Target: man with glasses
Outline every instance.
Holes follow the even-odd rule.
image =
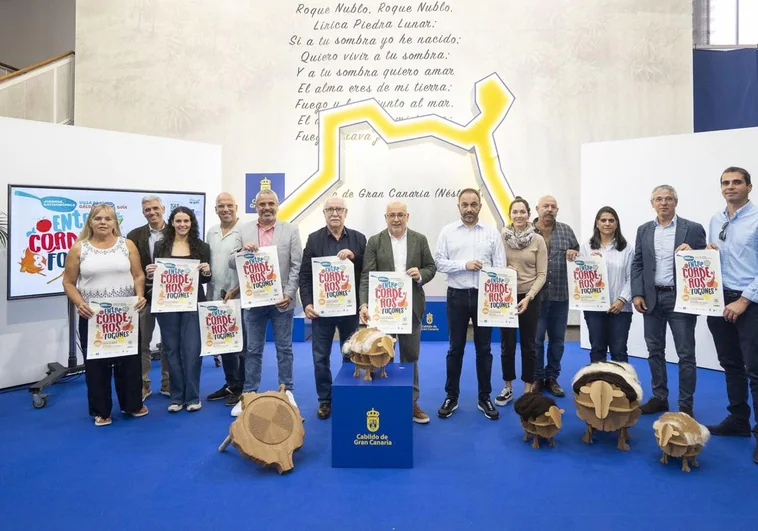
[[[666,324],[671,328],[679,361],[679,410],[693,417],[693,400],[696,384],[695,328],[698,316],[674,311],[676,296],[675,253],[683,250],[704,249],[706,245],[705,232],[701,224],[676,216],[678,197],[675,189],[668,185],[659,185],[651,193],[651,204],[657,215],[655,220],[646,223],[638,228],[631,272],[632,296],[635,309],[643,315],[645,339],[649,355],[648,360],[652,379],[653,397],[640,408],[643,414],[669,411],[665,349],[666,345]]]
[[[411,334],[398,334],[400,357],[401,363],[412,363],[414,368],[413,393],[413,421],[424,425],[430,421],[429,416],[418,406],[419,388],[418,363],[420,344],[421,319],[425,309],[425,294],[422,286],[432,280],[436,273],[436,268],[426,236],[407,228],[409,217],[406,205],[399,201],[392,201],[387,205],[385,216],[387,229],[369,238],[367,243],[360,283],[360,321],[367,325],[370,318],[368,308],[368,276],[370,271],[391,271],[407,274],[414,281],[412,285],[413,318]]]
[[[312,349],[316,386],[319,404],[317,415],[319,419],[328,419],[331,414],[332,373],[330,367],[330,358],[336,329],[339,334],[340,347],[358,329],[358,314],[356,309],[353,315],[336,317],[322,317],[314,310],[313,277],[312,258],[336,257],[342,260],[350,260],[353,264],[353,274],[357,294],[359,285],[366,245],[366,236],[360,232],[345,227],[345,221],[348,211],[344,198],[332,197],[326,201],[323,210],[326,226],[308,235],[299,275],[300,294],[306,317],[312,320]],[[349,361],[343,357],[343,362]]]
[[[722,317],[708,317],[707,322],[715,343],[719,361],[725,373],[729,414],[720,424],[708,427],[712,435],[750,436],[750,409],[748,395],[748,382],[753,398],[753,412],[757,423],[751,432],[758,438],[758,306],[758,216],[758,208],[748,199],[752,188],[750,175],[744,168],[728,167],[720,177],[721,190],[726,202],[726,209],[713,216],[710,222],[710,242],[708,247],[719,251],[722,274],[725,307]],[[752,460],[758,464],[758,439]]]

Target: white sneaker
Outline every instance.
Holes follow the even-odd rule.
[[[187,410],[188,412],[192,412],[199,411],[202,407],[201,401],[196,403],[194,403],[187,406]]]
[[[500,393],[495,399],[495,404],[502,407],[508,404],[512,400],[513,396],[512,389],[505,386]]]
[[[293,407],[298,408],[296,401],[295,401],[293,393],[289,390],[286,390],[286,394],[290,402]]]
[[[183,405],[181,404],[172,404],[168,406],[168,412],[173,413],[179,412],[183,409]]]
[[[238,417],[242,412],[242,400],[241,400],[237,402],[237,404],[232,408],[231,412],[231,416],[236,417]]]

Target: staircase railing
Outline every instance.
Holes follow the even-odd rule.
[[[74,52],[70,51],[40,63],[0,76],[0,116],[64,124],[73,124],[74,112]]]

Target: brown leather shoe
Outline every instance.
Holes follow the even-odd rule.
[[[325,402],[320,404],[317,413],[318,418],[324,420],[329,418],[331,414],[331,403]]]
[[[652,414],[660,412],[664,412],[669,411],[669,405],[667,400],[661,399],[654,397],[640,407],[642,414]]]
[[[557,379],[553,378],[545,379],[545,387],[548,392],[553,395],[557,397],[564,397],[565,393],[561,386],[558,384]]]
[[[533,384],[532,388],[532,392],[537,393],[542,393],[544,387],[543,380],[539,379],[536,379]]]
[[[413,409],[413,421],[420,424],[425,424],[430,422],[429,416],[420,408],[416,402],[414,402]]]

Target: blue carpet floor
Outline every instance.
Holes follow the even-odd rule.
[[[566,412],[556,448],[533,449],[525,441],[512,405],[500,409],[501,420],[489,421],[477,410],[473,344],[467,345],[460,408],[450,419],[439,420],[435,413],[444,397],[446,343],[422,344],[420,405],[433,417],[430,425],[414,425],[415,468],[406,470],[331,469],[330,462],[330,421],[318,421],[309,342],[295,345],[296,397],[306,421],[305,446],[295,454],[295,470],[284,477],[246,461],[232,448],[222,454],[216,451],[232,420],[222,402],[206,402],[199,413],[167,414],[168,399],[156,393],[146,401],[151,413],[142,419],[126,419],[116,411],[112,426],[96,429],[87,415],[84,378],[54,386],[46,409],[33,410],[29,394],[21,390],[0,395],[0,529],[214,529],[309,530],[332,529],[388,530],[527,529],[716,529],[756,529],[758,468],[751,460],[753,440],[745,438],[714,438],[701,455],[701,467],[688,474],[681,472],[679,460],[661,465],[651,426],[654,419],[644,416],[632,430],[631,452],[619,452],[614,434],[601,434],[591,447],[580,441],[584,426],[576,416],[572,398],[558,400]],[[723,374],[699,370],[695,412],[702,423],[720,421],[726,413]],[[576,343],[567,343],[561,382],[568,389],[572,375],[589,359]],[[203,396],[219,388],[224,374],[209,358],[204,364],[201,388]],[[276,387],[276,365],[272,343],[266,346],[262,389]],[[633,360],[649,395],[649,373],[645,360]],[[493,396],[501,388],[499,356],[493,362]],[[676,405],[676,366],[669,366],[672,405]],[[160,378],[157,361],[152,372],[155,391]],[[334,348],[333,367],[339,362]]]

